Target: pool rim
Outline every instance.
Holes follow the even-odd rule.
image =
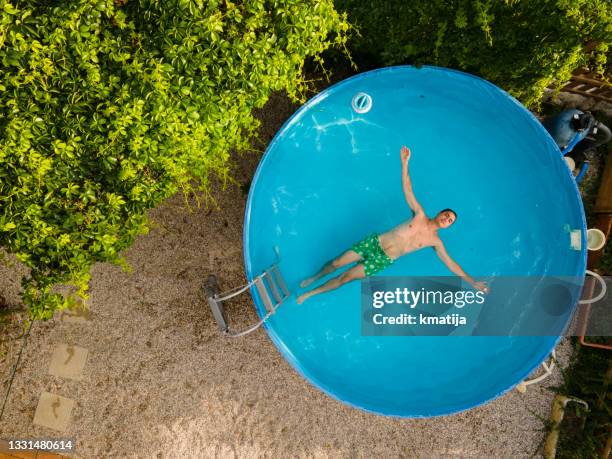
[[[261,173],[274,148],[283,138],[284,133],[312,106],[318,103],[343,86],[365,78],[370,78],[376,74],[413,69],[417,71],[424,69],[457,74],[474,79],[489,86],[528,114],[529,118],[536,124],[546,140],[558,152],[560,160],[564,161],[564,156],[554,140],[536,116],[515,98],[506,91],[485,79],[469,73],[453,69],[427,65],[417,67],[410,65],[400,65],[379,68],[354,75],[329,86],[300,106],[280,127],[262,155],[252,179],[245,207],[245,214],[243,226],[243,256],[247,283],[254,279],[250,256],[250,239],[247,234],[250,224],[253,195]],[[396,418],[411,419],[447,416],[464,412],[490,402],[509,392],[528,377],[535,369],[541,365],[558,345],[563,335],[556,337],[553,345],[543,356],[533,359],[536,363],[529,367],[521,377],[507,388],[475,404],[461,408],[443,412],[426,414],[398,414],[379,411],[342,398],[335,394],[333,390],[312,375],[302,367],[299,361],[281,339],[273,328],[264,322],[264,328],[283,358],[310,384],[335,400],[347,405],[373,414]],[[586,275],[586,262],[588,254],[586,248],[586,217],[582,200],[578,186],[570,170],[563,164],[563,168],[571,179],[577,199],[582,225],[581,230],[582,274],[575,276],[584,279]],[[258,317],[263,318],[267,312],[261,303],[254,286],[249,289]],[[578,300],[572,309],[572,315],[578,305]],[[570,326],[570,319],[564,328]]]

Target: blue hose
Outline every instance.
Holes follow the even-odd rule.
[[[578,184],[581,182],[585,175],[588,169],[590,164],[589,161],[587,161],[585,160],[582,165],[580,172],[578,174],[575,179]]]

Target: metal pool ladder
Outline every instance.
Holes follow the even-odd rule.
[[[256,330],[272,316],[283,302],[290,297],[290,293],[276,263],[272,265],[246,285],[240,286],[220,294],[220,289],[215,275],[209,275],[204,287],[205,292],[209,306],[221,332],[228,337],[241,337]],[[241,294],[251,288],[254,285],[268,313],[256,324],[242,331],[238,332],[233,331],[229,326],[224,308],[222,303]]]

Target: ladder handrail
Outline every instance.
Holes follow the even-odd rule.
[[[250,282],[243,286],[239,286],[233,289],[231,289],[226,292],[214,295],[215,299],[220,301],[224,301],[228,299],[232,298],[242,293],[254,285],[259,278],[263,278],[266,274],[265,272],[253,278]]]
[[[291,296],[278,267],[276,262],[245,285],[237,287],[223,293],[208,293],[207,295],[209,306],[211,307],[214,317],[217,321],[220,329],[224,336],[235,338],[243,336],[256,330],[268,320],[273,315],[283,302]],[[260,321],[248,328],[239,332],[233,332],[227,323],[221,303],[245,292],[255,285],[258,294],[263,302],[265,307],[268,312]]]

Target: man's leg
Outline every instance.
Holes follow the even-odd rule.
[[[332,260],[325,264],[319,272],[313,276],[302,281],[300,285],[301,288],[305,288],[313,282],[326,275],[331,273],[340,268],[349,264],[360,260],[361,256],[352,250],[348,250],[338,257]]]
[[[358,264],[341,274],[341,275],[330,280],[321,286],[303,294],[297,299],[297,303],[301,304],[307,299],[315,295],[332,290],[352,281],[365,278],[365,270],[363,264]]]

